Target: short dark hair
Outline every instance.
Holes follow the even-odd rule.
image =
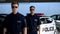
[[[12,1],[11,6],[14,4],[17,4],[19,7],[19,5],[18,1]]]
[[[35,8],[35,6],[30,6],[30,10],[32,7]]]

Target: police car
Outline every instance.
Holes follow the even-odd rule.
[[[40,28],[40,34],[58,34],[58,32],[56,28],[56,25],[54,19],[53,19],[49,17],[41,17],[39,18],[41,23]]]

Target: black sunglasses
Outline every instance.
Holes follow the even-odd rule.
[[[19,8],[16,6],[12,6],[12,8]]]
[[[33,10],[35,9],[31,9],[29,10]]]

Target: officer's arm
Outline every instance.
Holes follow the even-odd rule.
[[[24,24],[24,29],[23,30],[24,34],[27,34],[27,28],[26,19],[24,19],[25,25]]]
[[[27,27],[24,27],[23,32],[24,30],[24,34],[27,34]]]
[[[3,30],[3,34],[6,34],[7,30],[6,25],[7,27],[7,17],[6,17],[2,24]]]
[[[6,21],[5,19],[2,25],[3,29],[3,34],[6,34],[7,31],[6,24],[7,26]]]
[[[38,17],[38,24],[37,22],[38,27],[37,25],[38,32],[37,30],[38,34],[40,34],[40,25],[41,23]]]
[[[7,31],[6,24],[3,24],[3,34],[6,34]]]
[[[8,29],[4,27],[3,30],[3,34],[6,34],[7,30]]]
[[[37,26],[38,32],[37,30],[38,34],[40,34],[40,25]]]

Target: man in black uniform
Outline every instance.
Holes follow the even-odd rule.
[[[34,11],[35,7],[33,6],[31,6],[30,9],[30,15],[29,13],[26,17],[27,25],[27,30],[28,28],[27,34],[37,34],[37,28],[40,33],[39,27],[40,28],[39,24],[40,25],[39,19],[36,15],[35,13],[34,15]]]
[[[7,33],[6,34],[27,34],[26,24],[25,19],[23,15],[18,13],[18,9],[19,3],[17,1],[13,1],[11,4],[12,9],[12,13],[8,15],[7,16],[4,22],[3,23],[3,34],[5,34],[5,31],[7,31]]]

